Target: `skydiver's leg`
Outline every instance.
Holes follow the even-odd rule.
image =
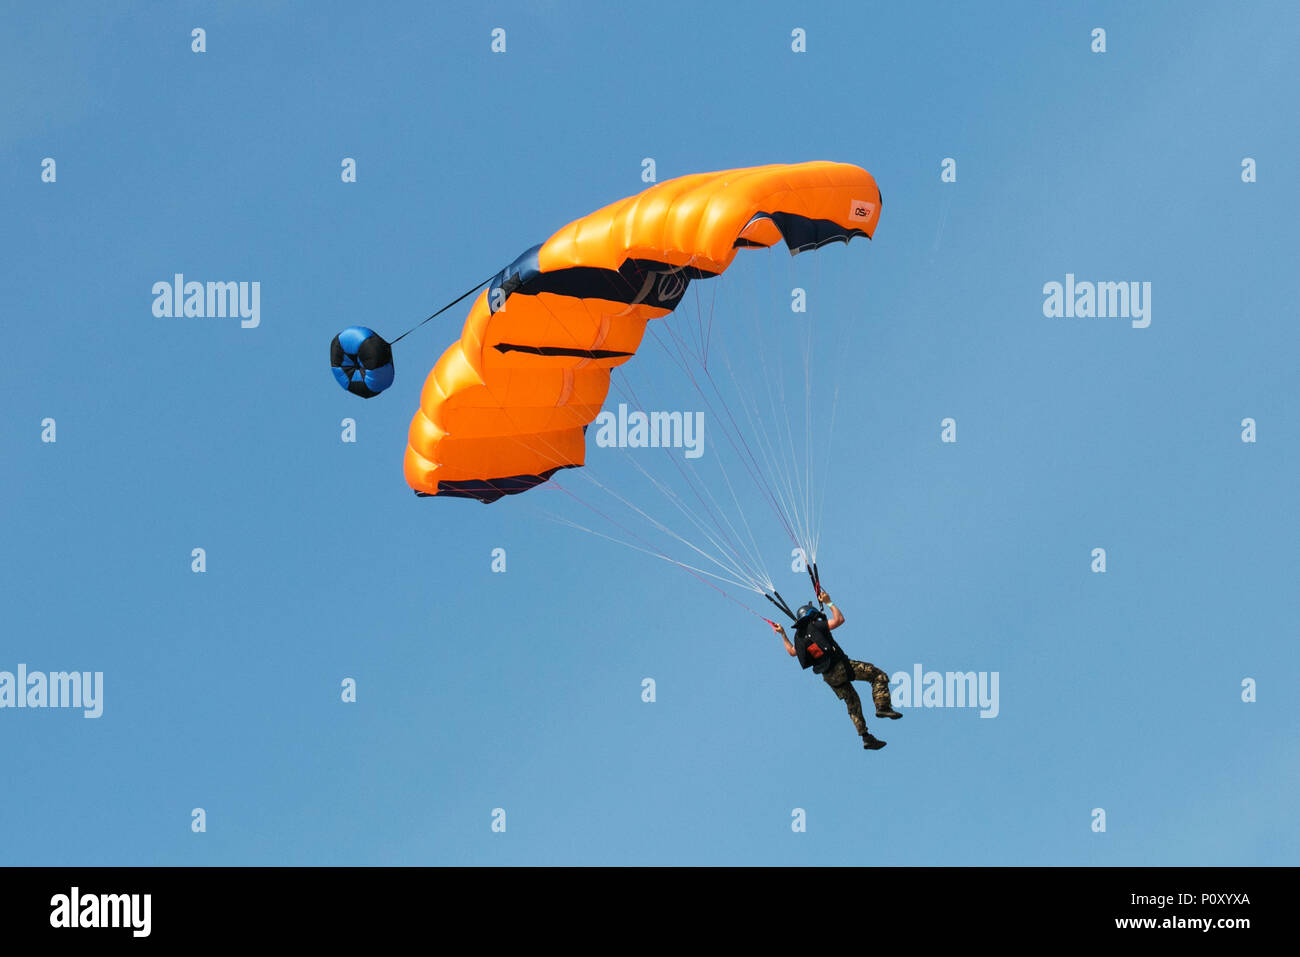
[[[863,715],[860,697],[852,685],[852,678],[849,671],[843,663],[838,663],[823,675],[824,680],[841,700],[845,701],[849,715],[859,735],[865,738],[868,734],[867,726]]]
[[[872,695],[877,717],[899,718],[903,715],[893,710],[889,684],[889,676],[871,663],[850,660],[849,665],[853,680],[860,680],[870,682],[872,686]]]

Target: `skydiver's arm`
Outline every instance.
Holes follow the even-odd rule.
[[[791,657],[797,654],[796,650],[789,640],[782,625],[771,621],[770,623],[774,631],[780,635],[784,644],[786,651]]]
[[[829,595],[824,591],[819,594],[819,599],[831,609],[833,614],[828,621],[828,627],[832,630],[836,629],[845,622],[845,617],[838,607],[832,602]]]

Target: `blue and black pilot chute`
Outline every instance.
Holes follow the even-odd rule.
[[[344,389],[363,398],[370,398],[382,392],[392,384],[395,372],[390,344],[371,329],[363,326],[352,326],[335,336],[330,345],[331,365],[335,378]]]

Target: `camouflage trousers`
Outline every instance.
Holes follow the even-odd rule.
[[[867,681],[871,683],[873,702],[878,710],[890,710],[892,706],[888,675],[870,663],[847,659],[843,659],[825,672],[823,678],[841,700],[846,702],[848,713],[859,735],[866,736],[868,729],[864,719],[860,697],[852,685],[852,681]]]

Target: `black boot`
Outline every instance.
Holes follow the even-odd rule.
[[[886,746],[887,742],[879,740],[869,733],[863,734],[864,748],[867,750],[879,750]]]
[[[900,719],[903,715],[892,709],[892,705],[887,704],[883,706],[877,705],[876,710],[876,717],[881,718]]]

